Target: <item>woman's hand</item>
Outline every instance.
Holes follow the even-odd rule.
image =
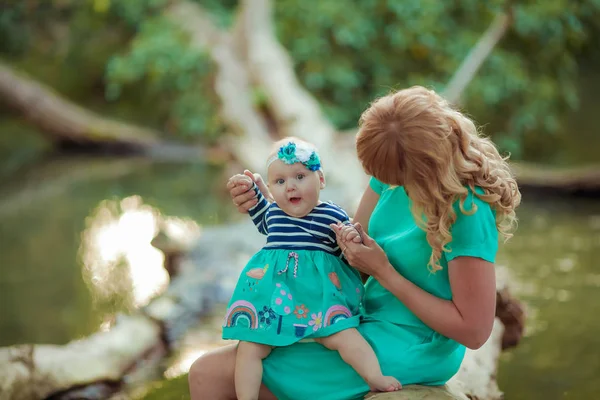
[[[362,243],[361,235],[359,232],[351,222],[347,222],[341,225],[341,230],[338,237],[342,242],[349,242]]]
[[[336,234],[337,242],[341,249],[349,264],[361,272],[376,278],[376,279],[392,267],[383,249],[369,236],[364,231],[360,223],[357,223],[353,226],[344,225],[339,223],[330,225]],[[357,243],[353,240],[349,240],[351,231],[355,229],[362,239],[362,243]]]
[[[244,174],[237,174],[228,179],[227,188],[230,191],[230,195],[234,204],[240,213],[245,213],[257,204],[258,200],[255,193],[252,189],[253,184],[255,182],[261,192],[269,202],[273,201],[269,190],[263,180],[260,174],[255,174],[248,170],[244,170]]]

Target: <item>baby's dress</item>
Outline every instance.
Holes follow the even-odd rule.
[[[363,293],[363,286],[358,272],[346,263],[336,242],[335,234],[328,224],[349,221],[348,216],[344,210],[330,202],[318,204],[306,217],[298,218],[289,216],[274,203],[269,204],[257,189],[259,203],[250,210],[251,217],[260,232],[267,235],[267,244],[250,259],[241,274],[228,307],[223,325],[223,338],[259,343],[274,346],[286,346],[305,339],[329,336],[345,329],[358,327],[359,323],[359,308]]]

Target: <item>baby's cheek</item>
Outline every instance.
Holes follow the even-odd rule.
[[[274,186],[274,187],[270,189],[272,195],[275,200],[281,202],[282,196],[283,195],[282,191],[280,187]]]

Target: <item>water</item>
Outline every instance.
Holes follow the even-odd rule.
[[[92,333],[117,310],[128,309],[144,303],[152,294],[169,282],[162,265],[162,254],[149,244],[160,223],[175,231],[188,232],[198,228],[198,224],[218,224],[229,218],[222,203],[214,194],[225,188],[222,182],[214,178],[222,171],[200,164],[153,164],[143,160],[127,159],[49,159],[0,186],[0,305],[0,346],[22,343],[65,343],[72,339]]]
[[[110,319],[115,310],[127,310],[141,304],[169,282],[161,268],[162,255],[148,244],[159,225],[181,235],[194,234],[204,225],[218,224],[236,217],[223,190],[223,171],[200,164],[151,163],[142,159],[48,159],[0,185],[0,305],[0,346],[29,342],[44,343],[62,343],[94,332]],[[521,223],[516,237],[500,250],[499,263],[508,266],[514,278],[513,290],[526,304],[529,316],[526,336],[518,347],[503,355],[499,373],[500,385],[508,400],[592,399],[600,392],[600,358],[596,355],[600,344],[600,322],[597,318],[600,276],[593,256],[600,250],[600,202],[592,199],[526,197],[520,212]],[[189,333],[170,361],[165,380],[153,383],[149,391],[133,392],[132,397],[151,399],[184,399],[188,397],[185,372],[191,361],[203,351],[220,344],[218,318],[206,328]]]
[[[514,278],[513,292],[527,304],[529,316],[526,335],[519,346],[503,355],[499,373],[499,382],[508,400],[597,399],[600,392],[600,358],[597,353],[600,348],[600,321],[597,317],[600,310],[600,270],[598,266],[598,255],[600,251],[600,202],[596,200],[571,199],[538,201],[531,199],[520,212],[521,223],[514,241],[503,249],[499,261],[509,266]]]

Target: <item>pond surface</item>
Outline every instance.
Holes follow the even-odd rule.
[[[519,214],[521,221],[515,238],[501,250],[499,261],[508,266],[514,278],[513,293],[526,303],[529,315],[526,336],[516,348],[503,354],[499,373],[499,383],[508,400],[594,399],[600,397],[600,334],[600,301],[600,270],[598,266],[598,255],[600,251],[600,202],[596,199],[547,199],[525,197],[524,205]]]
[[[199,225],[220,223],[227,220],[229,211],[214,194],[225,187],[213,177],[221,175],[220,170],[199,164],[150,163],[144,160],[127,159],[77,158],[48,160],[0,185],[0,305],[0,346],[26,342],[49,343],[65,343],[72,339],[92,333],[117,310],[124,310],[142,304],[168,283],[168,277],[162,267],[163,256],[149,244],[160,224],[181,233],[197,230]]]
[[[183,236],[198,231],[202,226],[218,224],[237,217],[223,191],[223,171],[200,164],[153,163],[134,159],[79,158],[66,160],[58,158],[48,160],[21,171],[9,181],[0,182],[0,346],[22,343],[62,343],[94,332],[118,310],[126,310],[142,304],[169,282],[161,267],[162,255],[149,244],[159,225]],[[600,294],[600,273],[594,256],[600,251],[600,202],[595,199],[554,198],[526,196],[519,214],[521,221],[517,236],[501,249],[498,263],[507,266],[514,280],[512,291],[526,303],[529,316],[526,336],[518,347],[503,354],[498,381],[508,400],[593,399],[600,393],[600,321],[597,317]],[[174,355],[166,374],[169,379],[153,384],[150,392],[136,393],[133,397],[153,399],[188,399],[185,371],[194,357],[206,349],[220,344],[218,321],[188,335],[181,351]]]

